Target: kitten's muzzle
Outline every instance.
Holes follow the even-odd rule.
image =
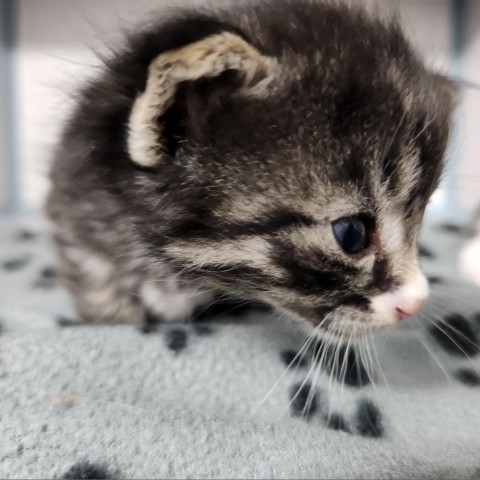
[[[371,307],[377,322],[386,326],[394,324],[412,317],[418,314],[427,301],[428,295],[428,284],[424,275],[418,270],[410,276],[408,280],[398,287],[382,294],[376,296],[371,299]]]

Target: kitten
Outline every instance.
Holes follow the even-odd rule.
[[[450,81],[425,69],[396,24],[385,24],[352,7],[302,0],[286,0],[231,7],[228,11],[183,11],[132,36],[123,50],[109,60],[102,74],[82,89],[76,109],[67,124],[51,172],[53,187],[46,207],[53,224],[62,275],[85,322],[141,323],[152,312],[166,321],[184,320],[216,299],[225,296],[265,303],[312,327],[342,336],[388,327],[416,313],[426,300],[428,287],[417,261],[417,240],[424,209],[441,176],[455,92]]]

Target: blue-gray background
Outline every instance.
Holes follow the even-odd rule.
[[[167,11],[174,3],[170,0],[101,0],[0,0],[0,215],[37,212],[48,189],[47,172],[53,149],[63,120],[71,105],[71,94],[84,79],[94,73],[99,63],[96,53],[107,51],[116,41],[121,30],[150,17],[150,11]],[[414,44],[431,67],[444,73],[480,84],[480,2],[476,0],[354,0],[354,4],[362,4],[376,12],[386,16],[396,13]],[[429,210],[429,218],[440,217],[465,219],[480,200],[480,164],[477,160],[477,153],[480,149],[480,93],[471,88],[462,91],[462,101],[457,113],[457,121],[449,152],[449,169],[442,189],[435,195]],[[199,0],[176,0],[176,4],[206,3]]]

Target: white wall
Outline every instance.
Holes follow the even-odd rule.
[[[6,161],[9,155],[7,124],[8,120],[7,109],[7,58],[5,45],[0,42],[0,209],[7,206],[7,203],[11,193],[9,182],[10,173],[8,169],[9,165]],[[4,29],[4,23],[2,20],[2,13],[0,10],[0,39],[3,39],[5,34]]]
[[[93,50],[103,49],[114,41],[121,29],[143,18],[148,18],[151,10],[166,10],[173,5],[169,0],[18,0],[17,100],[18,104],[19,156],[21,176],[23,182],[22,201],[27,208],[34,208],[40,205],[47,189],[46,173],[58,132],[70,104],[69,97],[79,83],[94,70],[99,63]],[[352,3],[362,2],[374,11],[383,11],[387,15],[398,14],[405,29],[430,66],[447,73],[451,64],[452,46],[452,33],[451,4],[449,0],[356,0]],[[462,113],[462,129],[460,136],[467,139],[463,155],[455,155],[462,165],[455,167],[455,173],[465,175],[473,171],[480,176],[480,162],[476,161],[477,143],[472,140],[476,135],[468,137],[468,132],[478,128],[479,121],[478,94],[470,93],[467,106]],[[479,61],[480,47],[480,1],[473,0],[468,33],[469,41],[464,64],[469,70],[469,78],[480,83]],[[459,196],[462,206],[470,206],[480,198],[480,190],[473,187],[461,191]],[[445,189],[437,193],[435,204],[441,211],[451,199],[448,190],[451,186],[447,181]],[[186,0],[181,3],[194,3]]]
[[[466,88],[463,92],[463,99],[459,116],[461,124],[457,145],[454,152],[457,162],[450,182],[451,188],[455,190],[460,207],[467,209],[480,206],[480,69],[480,0],[470,1],[467,16],[467,23],[465,33],[465,39],[466,47],[460,61],[463,72],[462,76],[476,84],[478,88]]]
[[[152,7],[163,8],[172,3],[166,1],[90,0],[18,0],[17,98],[18,104],[19,151],[20,175],[23,180],[21,200],[26,209],[40,207],[48,187],[47,174],[49,164],[62,122],[72,103],[71,96],[86,77],[92,74],[100,63],[96,52],[103,51],[115,42],[116,35],[134,19],[142,18]]]

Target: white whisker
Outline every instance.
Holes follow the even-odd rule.
[[[421,343],[434,360],[441,370],[450,384],[452,386],[452,382],[450,377],[445,369],[428,345],[421,337],[419,332],[414,328],[412,328],[411,322],[417,319],[413,318],[412,318],[408,324],[409,328],[413,331]]]
[[[295,356],[289,364],[284,370],[281,375],[260,402],[255,409],[251,412],[251,416],[255,415],[277,387],[289,370],[295,363],[299,357],[303,353],[301,352],[307,351],[309,346],[316,337],[316,331],[314,328],[309,334],[306,339],[302,346]]]

